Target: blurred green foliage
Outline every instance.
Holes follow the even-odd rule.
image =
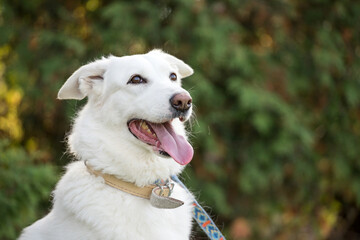
[[[0,198],[4,224],[0,222],[0,238],[11,239],[27,224],[43,214],[48,197],[58,173],[52,166],[64,166],[70,159],[64,157],[64,133],[69,130],[70,120],[81,103],[56,101],[56,93],[67,77],[82,64],[104,55],[113,54],[118,56],[145,52],[155,47],[163,49],[189,63],[195,70],[195,75],[184,81],[185,88],[190,89],[196,108],[196,116],[189,128],[192,132],[191,139],[195,148],[195,157],[183,175],[187,184],[212,213],[230,239],[359,239],[360,207],[360,35],[358,24],[360,16],[360,2],[347,0],[275,1],[248,0],[207,1],[203,0],[117,1],[99,0],[77,1],[35,1],[3,0],[0,4],[0,130],[1,141]]]
[[[22,228],[30,223],[45,213],[45,206],[49,206],[46,200],[48,199],[55,182],[57,178],[53,167],[49,165],[39,165],[34,163],[34,157],[29,156],[22,148],[9,146],[9,141],[0,141],[0,189],[0,213],[2,217],[0,221],[0,235],[1,239],[14,239]]]

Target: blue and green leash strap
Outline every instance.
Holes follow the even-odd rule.
[[[213,221],[207,213],[196,200],[197,199],[193,198],[193,207],[194,205],[193,212],[193,217],[196,221],[200,227],[207,235],[211,240],[226,240],[226,239],[222,234]],[[177,183],[183,188],[192,196],[190,192],[187,188],[176,175],[170,176],[173,181]]]

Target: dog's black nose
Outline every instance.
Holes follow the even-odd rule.
[[[178,111],[184,112],[188,110],[191,107],[192,103],[192,99],[188,93],[184,92],[182,93],[178,93],[172,96],[170,100],[172,107]]]

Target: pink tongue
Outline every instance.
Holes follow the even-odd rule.
[[[183,136],[177,135],[174,131],[170,123],[159,124],[149,123],[160,141],[161,145],[160,147],[166,152],[177,162],[182,165],[186,165],[192,160],[193,154],[193,149],[192,147]]]

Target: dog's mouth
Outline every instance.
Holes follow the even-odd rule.
[[[181,135],[176,134],[174,130],[170,121],[162,123],[153,123],[145,120],[137,119],[133,119],[128,122],[128,126],[129,130],[136,138],[145,143],[151,146],[153,146],[153,150],[164,156],[172,157],[176,162],[182,165],[188,164],[191,160],[193,156],[193,148],[185,138]]]

